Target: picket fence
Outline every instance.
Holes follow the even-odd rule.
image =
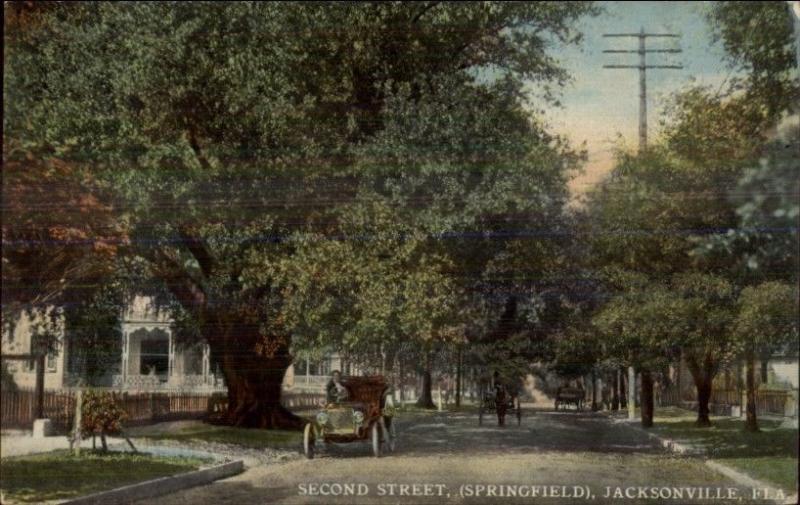
[[[137,393],[113,392],[119,407],[128,414],[124,425],[129,426],[145,425],[158,422],[189,419],[203,419],[215,411],[219,411],[226,401],[226,396],[222,394],[171,392],[157,393]],[[22,389],[11,391],[2,391],[0,398],[0,427],[30,429],[35,418],[36,404],[35,391]],[[75,396],[73,391],[44,391],[44,415],[51,420],[57,431],[65,433],[71,429],[74,417]],[[281,402],[288,408],[312,407],[320,404],[325,396],[317,393],[283,393]]]
[[[795,415],[790,410],[792,391],[779,390],[761,389],[756,392],[757,415],[789,416]],[[695,389],[688,389],[679,394],[676,387],[669,387],[657,394],[660,406],[675,406],[696,405],[697,399]],[[711,394],[710,404],[721,407],[740,406],[745,399],[743,390],[715,390]]]

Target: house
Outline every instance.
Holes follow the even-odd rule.
[[[173,324],[167,313],[160,311],[149,297],[135,296],[123,312],[121,319],[122,336],[117,350],[108,361],[103,363],[101,373],[88,378],[86,372],[86,358],[69,346],[69,340],[64,338],[66,329],[62,316],[54,315],[58,343],[51,349],[46,358],[44,386],[48,391],[74,387],[80,384],[123,391],[153,392],[158,391],[182,391],[203,392],[224,391],[221,375],[212,369],[208,344],[180,345],[175,338]],[[44,320],[53,316],[52,308],[47,314],[35,317],[22,313],[12,325],[4,325],[2,339],[2,352],[4,357],[33,353],[34,337]],[[36,377],[34,364],[28,360],[3,359],[3,383],[11,382],[17,387],[27,389],[35,388]]]
[[[798,365],[798,351],[792,345],[755,361],[754,377],[757,390],[759,414],[798,419],[798,374],[800,369]],[[728,364],[714,377],[710,406],[713,413],[720,415],[745,415],[743,406],[746,402],[746,362],[740,358]],[[697,398],[696,388],[686,363],[682,359],[670,367],[670,383],[675,392],[674,403],[695,409]]]
[[[174,336],[173,322],[166,310],[161,312],[150,297],[135,296],[123,311],[121,322],[122,333],[117,352],[104,364],[102,373],[89,379],[86,370],[86,358],[69,348],[68,339],[63,338],[65,331],[63,317],[57,317],[58,345],[47,355],[45,369],[45,390],[56,390],[75,387],[82,383],[94,387],[133,392],[179,391],[206,392],[225,391],[221,372],[212,368],[209,346],[205,344],[181,345]],[[288,369],[284,379],[284,390],[299,393],[323,393],[332,371],[339,370],[346,374],[359,374],[361,369],[336,353],[328,353],[320,358],[299,357]],[[4,328],[2,339],[2,352],[4,356],[33,353],[33,337],[43,321],[22,313],[11,327]],[[24,389],[34,389],[36,379],[35,367],[32,361],[4,359],[3,364],[4,387],[7,380]],[[50,313],[40,317],[47,318]]]

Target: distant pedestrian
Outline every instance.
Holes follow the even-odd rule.
[[[508,400],[508,391],[506,387],[501,381],[499,372],[495,371],[494,376],[494,386],[495,406],[498,419],[498,426],[504,426]]]

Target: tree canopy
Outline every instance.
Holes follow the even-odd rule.
[[[178,303],[183,333],[207,340],[228,384],[231,423],[266,427],[294,422],[279,406],[280,384],[293,345],[324,342],[348,347],[365,346],[391,334],[440,339],[458,330],[459,294],[511,248],[525,249],[524,231],[537,219],[557,219],[566,196],[566,174],[580,158],[524,110],[523,81],[536,83],[535,100],[551,101],[568,76],[550,52],[553,44],[579,41],[574,21],[594,11],[589,3],[484,4],[416,3],[279,4],[238,2],[234,3],[99,3],[57,4],[37,14],[37,21],[7,35],[5,156],[31,175],[35,169],[29,159],[57,160],[92,181],[91,194],[119,226],[114,254],[145,259],[149,276],[161,281]],[[79,219],[60,212],[58,219],[95,240],[98,234]],[[491,244],[477,262],[467,265],[459,247],[475,249]],[[485,233],[509,233],[512,239],[503,244]],[[43,184],[55,183],[46,170],[35,171]]]

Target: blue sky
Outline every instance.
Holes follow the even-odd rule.
[[[681,35],[680,39],[648,38],[648,48],[680,48],[684,53],[648,55],[648,63],[683,64],[683,70],[647,70],[649,138],[656,138],[658,134],[658,121],[665,100],[672,93],[693,83],[719,87],[730,75],[722,47],[712,43],[711,34],[703,13],[709,6],[704,2],[598,2],[606,10],[601,16],[583,19],[579,27],[585,37],[580,46],[558,47],[554,52],[573,77],[573,82],[563,91],[561,108],[546,108],[546,117],[554,130],[568,136],[576,145],[586,141],[589,157],[585,174],[577,177],[570,186],[578,195],[602,178],[609,170],[613,161],[612,148],[621,142],[626,148],[635,149],[638,141],[638,71],[634,69],[602,69],[603,64],[638,64],[638,54],[603,54],[603,49],[638,49],[638,38],[604,38],[602,33],[637,32],[643,27],[649,33],[671,32]]]

